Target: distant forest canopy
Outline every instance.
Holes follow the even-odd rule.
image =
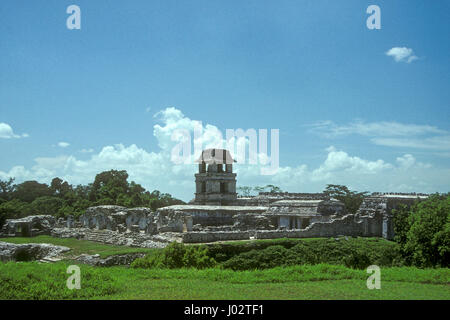
[[[58,217],[64,217],[70,215],[78,216],[84,212],[87,207],[101,205],[118,205],[126,207],[149,207],[154,210],[160,207],[177,204],[185,204],[182,200],[174,198],[169,193],[162,193],[157,190],[150,192],[134,181],[128,182],[128,173],[124,170],[112,170],[102,172],[96,175],[94,182],[87,185],[79,185],[75,186],[57,177],[52,180],[50,185],[29,180],[19,184],[14,184],[14,177],[6,181],[0,180],[0,215],[9,219],[41,214],[49,214]]]

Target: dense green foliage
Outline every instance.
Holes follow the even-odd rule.
[[[355,214],[361,205],[364,199],[368,192],[358,192],[349,190],[346,186],[338,185],[328,184],[324,192],[325,194],[342,202],[349,213]]]
[[[213,258],[208,256],[208,249],[204,246],[186,246],[180,243],[174,242],[161,250],[155,250],[143,258],[138,258],[132,263],[131,267],[136,268],[167,268],[171,269],[176,268],[194,268],[201,269],[214,267],[216,263]]]
[[[400,206],[393,211],[394,221],[395,240],[400,244],[402,253],[408,264],[421,267],[428,267],[435,266],[448,267],[450,264],[450,195],[440,195],[436,194],[423,201],[417,202],[409,208],[405,206]]]
[[[200,269],[214,266],[217,262],[221,268],[236,270],[244,270],[267,269],[281,266],[310,265],[324,263],[336,265],[344,265],[351,268],[362,269],[374,264],[381,266],[401,266],[403,262],[398,244],[380,239],[369,239],[363,238],[349,239],[341,238],[337,240],[333,239],[313,239],[301,240],[286,239],[262,241],[256,241],[244,243],[232,243],[205,245],[192,245],[188,246],[178,243],[173,243],[162,250],[155,250],[143,258],[135,260],[131,267],[144,268],[171,268],[192,267]]]
[[[382,290],[368,290],[366,286],[367,274],[365,270],[355,270],[344,267],[323,264],[286,267],[279,267],[271,269],[248,271],[235,271],[216,268],[199,270],[195,269],[147,269],[116,267],[94,267],[81,265],[81,290],[68,290],[65,283],[69,275],[66,271],[69,263],[42,264],[33,262],[23,263],[0,263],[0,299],[450,299],[448,287],[450,280],[450,269],[419,269],[410,267],[382,268]]]
[[[128,175],[126,171],[110,170],[97,174],[93,183],[86,185],[73,186],[59,178],[54,178],[49,185],[35,181],[27,181],[15,185],[13,177],[7,181],[0,180],[0,227],[5,218],[17,218],[37,214],[48,214],[59,217],[82,214],[87,207],[99,205],[119,205],[127,207],[137,207],[142,206],[149,207],[154,210],[160,207],[175,204],[180,204],[184,202],[174,198],[169,194],[161,193],[157,190],[151,192],[147,191],[140,185],[134,182],[128,182]]]
[[[7,212],[4,208],[0,208],[0,229],[1,229],[7,218]]]
[[[270,245],[263,249],[252,249],[248,251],[239,253],[224,260],[225,256],[216,250],[217,256],[217,260],[222,262],[223,267],[228,269],[237,270],[266,269],[281,266],[303,265],[307,264],[311,265],[323,263],[338,265],[345,265],[348,267],[362,269],[373,264],[380,266],[393,266],[402,265],[402,258],[400,254],[399,246],[395,243],[379,239],[348,238],[348,240],[340,237],[338,241],[332,238],[330,239],[310,239],[307,241],[278,241],[278,244]]]

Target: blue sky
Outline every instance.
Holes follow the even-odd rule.
[[[288,191],[320,192],[327,183],[346,184],[358,190],[389,191],[448,192],[450,183],[450,136],[449,113],[450,90],[449,29],[450,2],[446,1],[210,1],[47,1],[19,1],[3,0],[0,4],[0,140],[0,180],[13,175],[19,181],[34,179],[48,183],[53,176],[60,176],[75,184],[92,182],[97,171],[112,169],[127,169],[132,179],[150,189],[159,189],[189,201],[194,192],[193,165],[174,166],[170,161],[170,132],[175,128],[190,128],[193,120],[201,121],[205,129],[280,129],[280,173],[273,176],[262,176],[251,166],[237,165],[238,185],[251,185],[276,183]],[[81,30],[66,29],[66,7],[76,3],[81,9]],[[368,30],[366,8],[373,3],[381,8],[381,30]]]

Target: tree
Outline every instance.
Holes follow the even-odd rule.
[[[33,214],[49,214],[57,216],[78,215],[82,214],[87,207],[98,205],[119,205],[129,207],[147,206],[155,210],[160,207],[185,203],[181,200],[174,198],[169,194],[155,190],[151,193],[135,181],[128,182],[128,173],[124,170],[111,170],[102,172],[96,175],[94,182],[87,185],[72,186],[68,182],[56,177],[52,180],[50,186],[36,181],[27,181],[17,185],[13,185],[14,179],[10,178],[7,182],[0,180],[0,219],[24,217]]]
[[[100,200],[103,201],[106,199],[112,199],[114,202],[109,204],[114,204],[120,194],[128,194],[128,173],[124,170],[119,171],[117,170],[111,170],[109,171],[105,171],[101,173],[96,175],[94,182],[90,191],[89,198],[92,201],[96,201]]]
[[[242,195],[243,196],[247,197],[251,195],[252,187],[246,186],[241,186],[237,188],[237,189]]]
[[[50,189],[53,195],[58,196],[63,196],[67,193],[71,191],[72,191],[72,186],[67,183],[69,182],[64,181],[61,179],[57,177],[53,179],[50,186]]]
[[[0,208],[0,231],[6,221],[7,217],[7,213],[5,209],[1,207]]]
[[[355,214],[361,205],[365,196],[369,193],[367,192],[362,192],[350,191],[347,187],[342,185],[338,185],[328,184],[324,192],[325,194],[342,202],[349,213]]]
[[[264,192],[265,187],[261,186],[255,186],[253,189],[255,192],[260,193],[260,192]]]
[[[31,211],[31,206],[29,203],[22,201],[18,199],[12,199],[12,200],[4,202],[0,205],[0,212],[4,213],[8,219],[15,219],[24,217],[33,214],[32,209]]]
[[[407,239],[407,234],[411,227],[410,220],[410,209],[407,205],[403,204],[399,204],[397,208],[392,210],[393,219],[394,227],[394,240],[400,244],[405,246]]]
[[[282,192],[281,188],[277,187],[279,186],[271,185],[266,185],[265,188],[268,188],[270,193],[278,193]]]
[[[39,197],[46,196],[51,196],[51,191],[47,184],[43,183],[42,184],[35,181],[26,181],[17,185],[13,194],[13,198],[26,202],[30,203]]]
[[[13,192],[15,188],[15,185],[13,184],[15,179],[10,177],[8,181],[4,181],[0,179],[0,199],[9,200],[10,200]]]
[[[64,202],[61,198],[52,196],[43,196],[45,197],[40,197],[34,200],[31,204],[31,210],[33,214],[42,215],[52,215],[57,216],[60,209],[64,206]]]
[[[441,195],[435,194],[425,200],[415,204],[411,207],[409,219],[410,228],[407,233],[407,238],[403,250],[408,261],[415,266],[424,267],[430,267],[435,266],[448,267],[450,258],[449,253],[450,233],[450,195]]]
[[[284,192],[278,186],[272,185],[267,185],[265,186],[257,186],[253,188],[256,192],[264,192],[277,193]],[[267,190],[269,191],[266,191]]]

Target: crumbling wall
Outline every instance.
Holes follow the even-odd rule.
[[[148,208],[127,208],[119,206],[96,206],[87,208],[85,213],[79,219],[79,224],[72,217],[67,219],[67,228],[80,227],[101,230],[109,230],[122,232],[131,231],[139,232],[141,231],[151,233],[156,229],[156,225],[154,221],[154,213]]]
[[[21,236],[28,237],[46,234],[50,234],[51,230],[55,225],[56,221],[54,217],[50,215],[36,215],[34,216],[30,216],[18,219],[7,219],[4,225],[1,230],[0,234],[4,236]]]
[[[233,216],[233,221],[234,223],[232,227],[233,229],[241,231],[252,230],[271,230],[276,229],[277,223],[277,217],[273,216],[253,214],[252,215],[246,214],[237,214]]]
[[[161,210],[154,212],[149,208],[144,207],[132,208],[128,208],[117,206],[97,206],[86,209],[86,213],[79,218],[80,227],[101,230],[109,230],[121,232],[140,232],[153,235],[158,233],[167,232],[184,232],[192,230],[192,217],[188,214],[182,211],[173,209]],[[77,223],[72,219],[67,219],[67,227],[78,227]]]
[[[289,238],[299,238],[322,237],[334,237],[342,235],[351,236],[374,237],[382,237],[382,215],[379,211],[373,216],[359,217],[351,214],[328,222],[316,222],[304,229],[291,230],[257,231],[255,237],[258,239]]]
[[[235,206],[231,206],[187,205],[175,205],[157,209],[157,214],[168,214],[172,211],[179,211],[192,218],[192,225],[201,225],[202,227],[213,226],[219,227],[222,226],[232,226],[235,222],[233,217],[237,214],[245,214],[251,216],[265,212],[268,207],[259,207],[253,206],[249,207]]]
[[[218,232],[204,232],[194,232],[184,233],[182,236],[182,241],[185,243],[203,243],[219,241],[242,240],[246,240],[250,239],[250,232],[246,231],[240,231]]]
[[[268,206],[272,203],[276,201],[285,200],[330,200],[329,196],[323,193],[298,193],[282,192],[278,193],[264,192],[258,192],[260,193],[256,196],[237,197],[235,205],[242,206]]]
[[[179,210],[158,210],[155,217],[156,225],[156,232],[160,233],[163,232],[185,232],[192,231],[193,221],[192,217],[190,215],[183,212]]]

